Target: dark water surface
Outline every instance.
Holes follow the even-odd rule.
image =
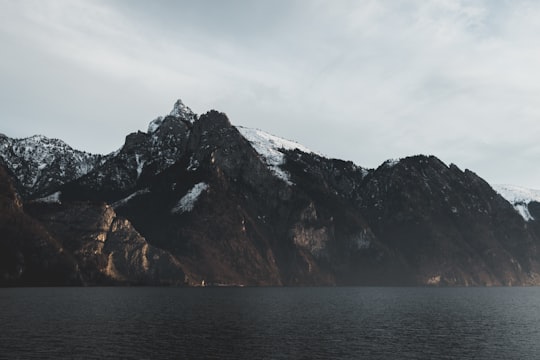
[[[348,288],[34,288],[0,289],[0,359],[53,359],[64,358],[117,359],[121,358],[140,359],[457,359],[540,359],[540,288]]]

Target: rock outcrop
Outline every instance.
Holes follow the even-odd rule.
[[[77,264],[69,255],[64,252],[62,246],[55,238],[50,235],[42,224],[26,214],[23,207],[23,203],[16,191],[9,172],[4,166],[0,165],[0,285],[65,285],[80,284],[80,279]]]
[[[144,284],[148,285],[175,284],[183,285],[187,280],[177,259],[169,253],[151,246],[134,228],[128,220],[117,216],[112,207],[104,203],[87,202],[70,202],[66,204],[33,202],[27,205],[27,212],[42,224],[46,229],[62,246],[63,250],[69,253],[77,263],[81,279],[84,284]]]

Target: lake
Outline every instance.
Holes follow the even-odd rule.
[[[107,358],[140,359],[540,359],[540,288],[380,288],[358,287],[290,288],[200,288],[90,287],[86,288],[0,288],[0,357],[8,359],[102,359]]]

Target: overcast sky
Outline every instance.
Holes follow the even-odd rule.
[[[540,189],[540,1],[503,0],[469,1],[450,0],[256,1],[156,1],[0,0],[0,132],[15,138],[39,134],[62,139],[77,149],[106,154],[120,147],[129,131],[146,130],[149,121],[170,111],[175,100],[180,98],[198,114],[215,108],[226,113],[233,124],[257,128],[300,143],[328,156],[351,160],[364,167],[376,167],[386,159],[418,154],[433,154],[448,163],[471,169],[491,183],[508,183]]]

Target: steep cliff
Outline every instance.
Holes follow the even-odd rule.
[[[61,204],[57,202],[47,203],[40,201],[23,204],[14,187],[6,169],[0,165],[0,285],[34,286],[57,285],[135,284],[184,284],[187,280],[179,263],[171,254],[151,246],[131,225],[127,219],[118,218],[110,206],[88,202]]]
[[[61,285],[80,284],[80,278],[76,261],[63,251],[61,243],[51,236],[43,225],[25,213],[21,199],[15,190],[9,171],[1,164],[0,167],[0,285]]]
[[[114,210],[106,203],[85,202],[53,203],[33,202],[26,205],[28,213],[43,225],[47,230],[62,246],[63,250],[69,253],[77,263],[82,282],[86,284],[115,284],[119,283],[156,285],[165,284],[183,284],[187,280],[178,261],[169,253],[151,246],[134,228],[128,220],[117,216]]]

